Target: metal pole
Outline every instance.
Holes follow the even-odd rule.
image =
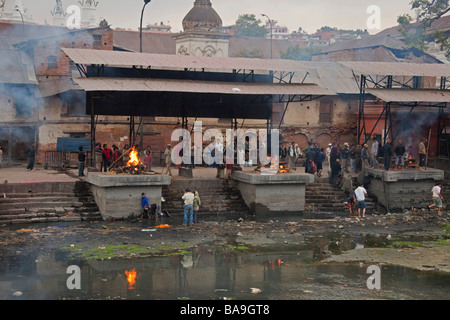
[[[144,0],[144,5],[141,13],[140,26],[140,53],[144,52],[143,51],[142,44],[142,32],[143,18],[144,12],[147,5],[148,4],[152,1],[150,0]]]
[[[146,6],[152,1],[150,0],[144,0],[144,5],[141,13],[140,26],[140,53],[144,52],[143,51],[142,37],[142,33],[143,17]],[[140,118],[140,127],[139,125],[140,131],[140,144],[142,150],[143,148],[143,123],[144,118],[142,115]]]
[[[22,23],[23,35],[25,38],[25,31],[24,20],[22,12],[21,12],[17,6],[15,7],[15,11],[19,12],[19,13],[21,17]]]
[[[260,14],[263,16],[267,18],[270,24],[270,59],[273,59],[273,29],[272,20],[265,14]]]

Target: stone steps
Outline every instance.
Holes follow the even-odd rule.
[[[316,176],[315,182],[306,186],[306,190],[305,217],[312,218],[319,218],[323,219],[336,217],[339,216],[348,216],[348,207],[346,203],[346,199],[345,194],[342,190],[334,188],[328,183],[328,179],[323,178],[319,179]],[[370,197],[366,199],[368,211],[375,210],[377,204]]]
[[[178,181],[173,182],[171,186],[167,186],[163,187],[162,194],[166,201],[165,201],[162,208],[166,210],[172,215],[184,215],[184,201],[180,198],[183,196],[185,188],[189,188],[193,191],[195,190],[199,192],[200,197],[202,204],[200,208],[201,215],[219,215],[244,214],[248,213],[249,209],[245,203],[239,191],[233,187],[227,184],[226,180],[217,179],[212,180],[200,180]]]
[[[78,182],[70,186],[59,186],[54,183],[50,186],[43,183],[41,187],[35,184],[31,185],[18,185],[8,189],[0,190],[0,223],[8,223],[12,224],[21,223],[64,222],[75,221],[97,220],[101,219],[101,215],[87,184],[83,182]],[[58,190],[53,193],[50,189]],[[38,192],[41,188],[42,192]],[[72,186],[72,191],[69,190]]]

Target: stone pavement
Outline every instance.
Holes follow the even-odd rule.
[[[77,170],[68,170],[70,173],[75,172],[73,176],[70,175],[65,172],[59,172],[55,170],[51,169],[45,170],[43,166],[37,165],[32,171],[26,170],[26,164],[17,164],[10,167],[4,167],[0,169],[0,184],[5,184],[5,180],[8,184],[27,183],[54,182],[74,182],[79,179],[75,177]]]

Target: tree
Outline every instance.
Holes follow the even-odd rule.
[[[263,59],[265,58],[264,54],[260,48],[252,47],[253,48],[242,49],[239,53],[235,54],[235,57],[246,58],[258,58]]]
[[[262,24],[261,20],[257,19],[254,14],[244,14],[239,16],[234,26],[236,36],[247,37],[264,37],[268,34],[268,30]]]
[[[313,55],[320,52],[320,50],[319,49],[307,48],[300,48],[298,44],[294,47],[289,47],[286,51],[281,53],[281,59],[287,59],[301,61],[311,61]]]
[[[404,38],[405,43],[411,48],[416,48],[423,51],[428,50],[428,44],[433,42],[441,46],[441,50],[445,52],[447,58],[450,59],[450,48],[449,37],[450,35],[443,31],[428,31],[432,24],[450,11],[449,0],[412,0],[411,5],[412,9],[418,11],[417,20],[415,23],[413,18],[409,14],[405,14],[398,17],[399,29],[400,32]]]

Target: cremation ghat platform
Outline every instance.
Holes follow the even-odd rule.
[[[232,173],[232,178],[240,191],[244,200],[249,207],[251,213],[257,215],[275,213],[300,213],[304,211],[305,207],[305,199],[306,185],[314,182],[314,176],[309,174],[301,173],[280,173],[273,175],[266,175],[257,173],[240,171],[236,171]]]
[[[405,171],[397,170],[393,170],[387,171],[379,169],[372,169],[368,168],[363,171],[364,176],[369,177],[370,182],[367,190],[370,196],[376,196],[380,204],[390,210],[408,209],[412,207],[423,208],[432,203],[432,197],[431,188],[444,179],[444,171],[431,168],[421,171],[417,169],[406,169]]]
[[[166,185],[170,185],[171,181],[170,176],[162,175],[137,175],[115,174],[88,172],[87,182],[91,184],[91,189],[97,204],[104,220],[108,220],[113,218],[118,219],[122,219],[139,216],[142,212],[141,199],[141,194],[145,193],[149,200],[149,204],[154,204],[161,205],[162,187]]]

